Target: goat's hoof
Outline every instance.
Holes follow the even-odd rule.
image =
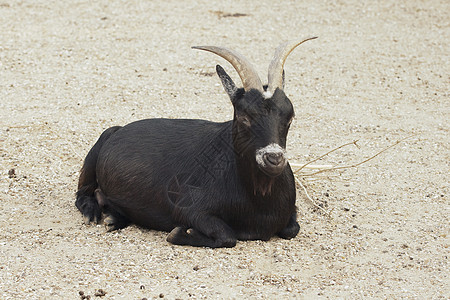
[[[88,216],[83,216],[83,221],[85,225],[89,225],[91,222],[91,218]]]
[[[109,215],[105,217],[103,222],[106,228],[107,232],[110,232],[119,229],[116,225],[116,220],[114,216],[110,215]]]
[[[185,237],[185,239],[188,235],[188,234],[185,229],[186,228],[180,227],[175,227],[168,235],[166,240],[174,244],[177,243],[175,242],[181,238],[179,237]]]
[[[83,221],[85,225],[96,224],[100,223],[99,222],[99,221],[96,216],[89,216],[83,215]]]

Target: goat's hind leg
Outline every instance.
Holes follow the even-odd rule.
[[[119,125],[108,129],[103,132],[98,140],[89,152],[84,161],[80,174],[78,185],[78,190],[76,194],[76,199],[75,204],[83,216],[85,224],[95,223],[98,224],[102,219],[102,208],[99,204],[95,192],[98,186],[96,175],[96,166],[100,150],[105,141],[121,127]]]
[[[124,228],[130,224],[130,221],[122,214],[116,209],[114,209],[107,199],[106,195],[99,189],[95,189],[95,196],[97,200],[98,204],[102,209],[104,217],[103,222],[108,232]]]
[[[88,225],[89,224],[93,223],[97,224],[101,221],[102,217],[102,211],[95,197],[87,190],[91,189],[91,191],[93,187],[87,186],[81,188],[78,190],[75,205],[83,215],[84,223]]]

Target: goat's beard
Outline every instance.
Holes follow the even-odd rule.
[[[252,175],[253,191],[254,195],[261,194],[263,197],[271,194],[273,183],[274,185],[275,178],[267,175],[261,171],[256,167],[255,168],[257,169],[252,170]]]
[[[251,187],[255,196],[259,194],[264,197],[271,194],[273,184],[274,184],[276,177],[270,176],[260,169],[259,165],[256,161],[255,155],[240,155],[236,153],[238,168],[240,174]]]

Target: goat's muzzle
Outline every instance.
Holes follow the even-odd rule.
[[[262,148],[261,148],[256,151],[256,161],[260,170],[264,172],[267,176],[274,177],[280,175],[286,166],[287,162],[285,155],[285,151],[282,147],[277,144],[271,144],[267,146]]]

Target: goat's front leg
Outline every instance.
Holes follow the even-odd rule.
[[[209,215],[201,215],[195,217],[191,228],[183,227],[177,227],[170,232],[166,240],[173,244],[182,245],[200,246],[213,248],[226,247],[234,247],[236,244],[236,238],[233,231],[224,221],[217,217]]]
[[[291,239],[295,237],[298,234],[300,227],[296,219],[297,219],[297,212],[293,213],[286,227],[281,230],[281,231],[277,233],[278,236],[285,239]]]

